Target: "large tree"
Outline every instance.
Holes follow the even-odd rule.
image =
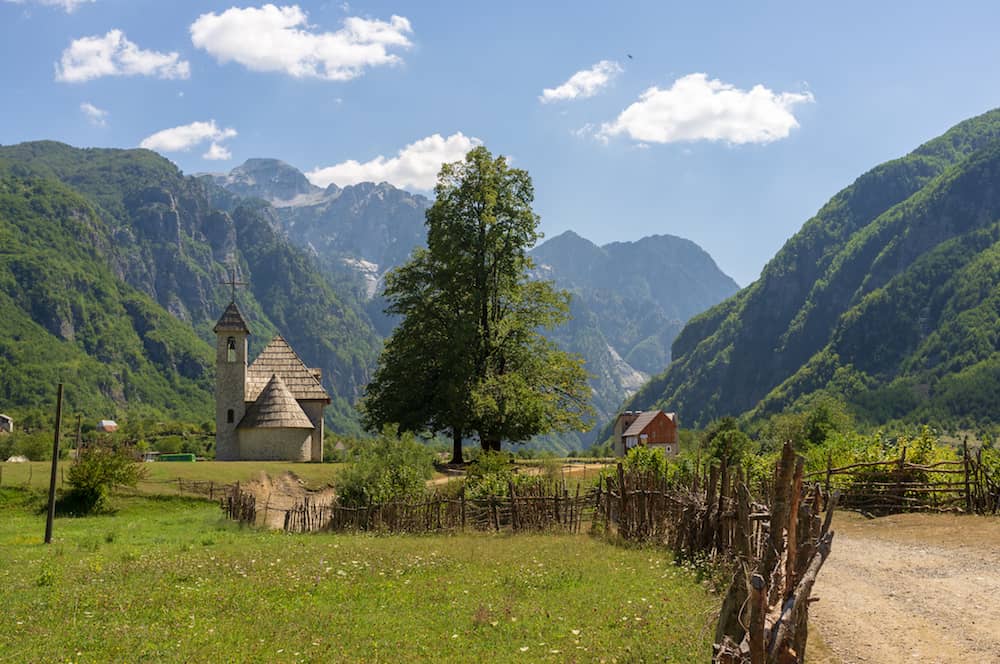
[[[405,430],[449,431],[454,441],[454,461],[461,461],[462,436],[477,435],[484,449],[499,449],[502,440],[521,442],[537,434],[585,428],[592,411],[582,358],[560,351],[541,333],[569,320],[569,295],[546,282],[529,279],[532,262],[527,252],[541,236],[537,229],[539,219],[531,207],[535,191],[526,170],[511,168],[505,158],[480,147],[468,152],[464,161],[443,165],[435,188],[436,200],[426,213],[427,249],[416,252],[410,262],[389,275],[385,292],[391,312],[404,318],[388,341],[363,403],[364,420],[371,429],[393,422]]]

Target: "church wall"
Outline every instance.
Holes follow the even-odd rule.
[[[326,405],[326,401],[314,400],[303,400],[298,403],[315,428],[312,436],[310,458],[312,461],[321,462],[323,459],[323,448],[324,430],[323,411]]]
[[[238,458],[242,460],[272,460],[307,461],[311,460],[312,444],[312,431],[305,429],[265,428],[267,429],[242,429],[238,431],[239,441],[239,453]]]

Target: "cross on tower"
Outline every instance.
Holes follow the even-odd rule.
[[[222,281],[222,285],[229,285],[231,288],[231,302],[235,303],[236,286],[244,286],[248,285],[247,282],[238,281],[236,275],[236,265],[230,265],[230,277],[228,281]]]

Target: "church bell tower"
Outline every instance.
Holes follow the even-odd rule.
[[[241,456],[236,428],[245,414],[245,404],[248,358],[248,338],[251,333],[235,301],[235,286],[239,284],[234,276],[229,284],[233,286],[233,298],[213,329],[217,337],[216,350],[216,424],[215,451],[217,460],[238,460]]]

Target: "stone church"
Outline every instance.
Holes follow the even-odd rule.
[[[321,370],[307,367],[281,335],[273,338],[252,363],[248,365],[248,338],[251,333],[234,300],[228,306],[213,329],[217,336],[216,429],[216,460],[262,460],[323,461],[323,410],[331,400],[321,384]]]

